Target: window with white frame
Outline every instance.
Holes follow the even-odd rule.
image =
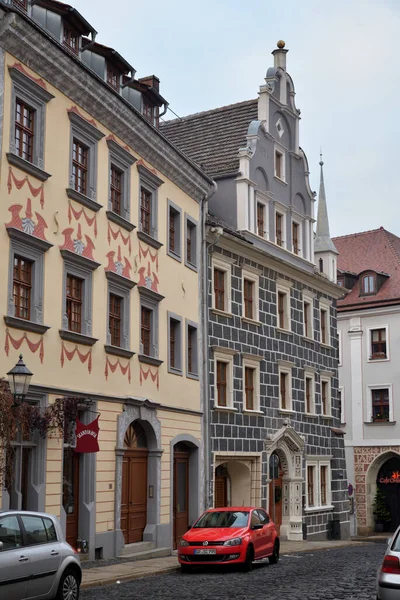
[[[229,313],[231,312],[231,263],[226,261],[222,258],[213,256],[212,261],[212,273],[213,295],[212,307],[217,310]]]
[[[385,360],[389,359],[388,330],[388,325],[383,326],[374,328],[368,328],[368,356],[370,361],[378,361]]]
[[[315,338],[314,337],[313,316],[313,297],[311,294],[307,295],[307,294],[303,292],[303,333],[304,337],[311,339]]]
[[[321,411],[322,416],[331,417],[331,377],[328,375],[321,375],[320,382]]]
[[[243,355],[243,410],[251,412],[251,411],[260,412],[260,358],[249,355]]]
[[[330,330],[330,303],[324,299],[321,298],[319,301],[320,307],[320,340],[321,344],[329,346],[331,345]]]
[[[279,404],[280,410],[287,411],[292,411],[292,364],[285,361],[280,361],[278,369],[279,379]]]
[[[368,410],[370,421],[379,423],[386,422],[390,422],[394,421],[393,399],[392,392],[392,384],[382,384],[378,385],[368,386]]]
[[[304,381],[305,389],[305,395],[304,393],[305,401],[305,412],[308,414],[315,414],[315,376],[313,371],[306,369],[305,372],[305,383]]]
[[[266,205],[258,200],[257,199],[256,206],[256,231],[257,235],[264,238],[267,230],[266,213]]]
[[[340,419],[341,424],[345,424],[346,422],[345,409],[345,402],[344,387],[340,387],[338,390],[338,403]]]
[[[274,173],[277,178],[284,182],[286,181],[285,172],[285,153],[283,149],[275,148],[274,157]]]
[[[302,240],[301,225],[301,224],[293,220],[292,223],[292,252],[297,255],[301,255]]]
[[[229,353],[228,349],[223,348],[214,349],[214,405],[218,408],[233,408],[233,354]]]
[[[292,285],[289,281],[277,279],[276,288],[277,317],[277,327],[282,330],[291,331],[291,323],[290,300],[290,292]]]
[[[306,498],[306,509],[318,509],[330,507],[332,502],[331,489],[331,474],[330,461],[326,459],[315,459],[311,460],[307,460],[306,467],[306,487],[307,491]]]
[[[243,269],[242,272],[242,316],[247,319],[255,321],[259,321],[259,272],[248,269]]]
[[[285,214],[276,210],[275,215],[275,243],[279,246],[283,247],[285,244]]]

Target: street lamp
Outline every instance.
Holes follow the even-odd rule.
[[[13,368],[7,373],[10,389],[14,397],[15,406],[22,403],[28,392],[29,387],[31,379],[33,374],[26,366],[23,360],[22,354],[19,355],[19,360]]]

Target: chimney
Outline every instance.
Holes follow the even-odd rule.
[[[274,66],[277,70],[277,68],[281,68],[286,71],[286,55],[288,51],[288,50],[284,49],[285,47],[285,43],[282,39],[277,42],[277,49],[275,49],[272,53],[274,56]]]
[[[154,75],[150,75],[152,76],[149,76],[138,79],[139,82],[150,87],[152,87],[158,92],[159,92],[159,88],[160,82],[159,78]]]

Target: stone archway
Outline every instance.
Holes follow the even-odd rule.
[[[391,458],[400,458],[400,448],[386,448],[382,447],[379,455],[372,455],[373,458],[369,465],[364,463],[367,468],[364,478],[364,483],[362,483],[360,474],[356,480],[356,495],[357,517],[358,532],[362,534],[368,533],[374,531],[374,525],[373,506],[377,485],[377,476],[382,466]]]
[[[123,471],[123,461],[126,449],[124,442],[126,433],[131,424],[138,420],[145,433],[147,446],[147,521],[143,534],[143,541],[150,541],[158,545],[160,523],[161,481],[161,457],[162,453],[161,444],[161,425],[156,415],[155,410],[149,402],[138,405],[130,404],[125,405],[125,410],[118,416],[117,425],[116,472],[115,511],[116,546],[115,551],[117,557],[125,543],[121,528],[121,506]]]

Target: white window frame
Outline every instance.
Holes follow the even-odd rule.
[[[278,361],[278,383],[279,405],[279,411],[285,413],[293,413],[292,383],[292,370],[293,364],[286,361]],[[283,408],[281,404],[281,392],[280,385],[281,373],[288,375],[287,398],[287,407]]]
[[[314,301],[315,295],[307,292],[303,291],[302,297],[303,303],[303,338],[310,340],[314,340]],[[310,307],[310,316],[309,323],[310,335],[306,337],[305,326],[305,303],[308,303]]]
[[[254,233],[260,238],[268,240],[269,238],[269,201],[268,197],[261,192],[257,190],[255,193],[255,212],[254,229]],[[257,205],[259,204],[263,205],[264,209],[264,235],[260,237],[258,233],[257,218]]]
[[[288,183],[286,181],[286,153],[284,148],[280,145],[275,144],[274,147],[274,177],[280,181],[284,183]],[[276,156],[278,153],[281,157],[281,167],[282,177],[277,176],[276,165]]]
[[[390,362],[389,332],[389,327],[388,323],[383,325],[377,325],[373,327],[367,327],[367,337],[366,341],[367,345],[367,362],[375,363]],[[372,331],[379,329],[386,329],[386,358],[378,359],[372,359]]]
[[[276,326],[278,330],[287,332],[291,332],[291,293],[292,283],[286,280],[281,279],[277,279],[276,284],[276,310],[277,324]],[[280,292],[285,294],[285,321],[284,325],[287,325],[282,329],[279,325],[279,308],[278,293]]]
[[[331,347],[331,331],[330,333],[331,325],[331,319],[330,312],[331,302],[323,298],[319,298],[319,306],[320,328],[320,341],[321,345]],[[324,311],[326,314],[326,341],[324,344],[322,341],[322,314]]]
[[[394,422],[394,414],[393,397],[393,393],[392,384],[384,383],[380,384],[367,385],[367,389],[367,421],[372,423],[372,391],[378,389],[388,389],[389,395],[389,419],[388,423]]]
[[[332,374],[330,373],[321,372],[320,377],[320,396],[321,412],[321,416],[323,417],[332,418]],[[322,412],[322,383],[327,383],[328,394],[327,399],[327,412]]]
[[[219,256],[212,256],[212,309],[216,312],[222,314],[231,314],[231,305],[232,285],[231,281],[232,275],[232,265],[234,261],[231,261],[225,257]],[[224,291],[225,289],[224,306],[224,310],[217,309],[215,306],[214,277],[214,272],[215,268],[225,272]]]
[[[242,354],[242,369],[243,411],[245,413],[253,414],[255,413],[262,414],[260,406],[260,362],[264,358],[252,355]],[[246,408],[245,401],[245,368],[248,367],[254,369],[254,409],[252,410]]]
[[[346,420],[345,401],[345,390],[344,386],[339,386],[338,391],[340,393],[341,403],[340,422],[342,425],[346,424]]]
[[[214,352],[214,408],[220,410],[235,411],[233,400],[233,378],[234,356],[237,352],[226,348],[217,347],[219,348],[213,348]],[[223,362],[227,364],[227,406],[222,406],[218,405],[217,382],[217,362]]]
[[[259,297],[260,277],[261,271],[247,267],[242,269],[242,319],[246,321],[255,322],[259,322]],[[252,318],[246,317],[245,314],[244,289],[244,283],[245,279],[251,281],[253,285],[253,313]]]
[[[324,510],[330,510],[334,507],[332,506],[331,471],[331,466],[330,457],[306,457],[306,500],[305,511],[310,512]],[[308,490],[308,467],[314,467],[313,476],[315,499],[315,503],[311,506],[309,505]],[[327,467],[327,488],[326,493],[327,499],[327,503],[323,505],[321,503],[321,499],[322,495],[321,490],[321,467]]]
[[[338,331],[338,365],[339,367],[343,366],[343,361],[342,363],[343,356],[342,337],[342,332],[340,331]]]
[[[304,256],[303,251],[303,224],[301,219],[295,218],[294,219],[292,215],[291,239],[291,249],[292,253],[296,256],[302,257]],[[295,254],[294,250],[293,241],[293,224],[296,224],[298,227],[299,236],[298,237],[298,250],[299,250],[298,254]]]
[[[287,217],[286,208],[281,205],[275,202],[274,219],[274,241],[276,245],[283,249],[287,249],[287,220],[286,222]],[[280,247],[277,242],[276,219],[277,214],[282,215],[282,244]]]
[[[316,415],[316,407],[315,396],[316,392],[315,377],[315,370],[311,368],[306,367],[304,377],[304,398],[305,414],[310,415]],[[306,395],[306,383],[307,379],[311,379],[311,413],[306,410],[307,406]]]

